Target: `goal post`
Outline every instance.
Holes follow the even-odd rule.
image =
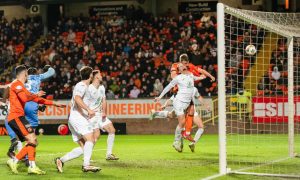
[[[299,68],[300,64],[300,13],[286,13],[264,12],[236,9],[218,2],[217,9],[217,32],[218,54],[218,110],[219,152],[219,174],[222,175],[231,173],[253,175],[287,177],[300,177],[300,171],[296,170],[300,168],[300,160],[295,158],[299,146],[300,96]],[[254,55],[247,53],[245,49],[249,45],[254,45],[257,51]]]
[[[288,107],[289,111],[288,116],[288,134],[289,152],[289,157],[293,158],[295,153],[294,150],[294,107],[294,72],[293,65],[294,67],[293,60],[293,44],[294,38],[292,37],[291,36],[288,40]]]
[[[225,113],[226,106],[225,81],[218,81],[218,112],[219,116],[218,122],[219,144],[219,173],[221,174],[225,174],[227,173],[226,152],[226,111]],[[224,30],[225,32],[224,25],[224,6],[222,3],[218,3],[217,6],[217,18],[218,16],[217,23],[217,30],[218,56],[218,79],[223,79],[225,76],[225,58],[221,58],[226,56],[225,55],[225,41]]]

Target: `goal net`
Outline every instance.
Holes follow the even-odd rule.
[[[218,3],[218,92],[219,132],[220,170],[221,174],[231,173],[289,177],[300,177],[300,158],[296,157],[300,150],[299,124],[300,118],[300,74],[299,70],[300,62],[300,14],[288,13],[259,12],[232,8]],[[254,51],[248,51],[249,45],[254,45]]]

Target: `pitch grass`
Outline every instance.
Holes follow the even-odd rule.
[[[205,135],[197,145],[195,154],[190,151],[185,141],[184,153],[177,153],[172,147],[173,135],[121,135],[116,137],[114,152],[121,158],[116,162],[108,162],[104,159],[106,150],[106,140],[107,136],[102,136],[94,148],[93,156],[94,164],[100,166],[103,170],[99,173],[81,173],[82,157],[65,164],[63,175],[57,172],[52,159],[61,156],[76,146],[72,141],[70,136],[38,136],[39,144],[37,151],[37,163],[40,168],[48,172],[43,176],[27,175],[25,166],[22,163],[19,168],[20,174],[14,176],[6,166],[6,151],[9,144],[9,137],[0,136],[0,179],[60,179],[113,179],[122,180],[128,179],[132,180],[141,179],[149,179],[154,180],[159,179],[163,180],[172,179],[194,180],[213,175],[218,173],[218,135]],[[229,166],[234,168],[245,167],[262,162],[262,156],[266,156],[267,159],[275,159],[286,152],[286,136],[280,136],[276,135],[273,139],[277,139],[273,146],[265,142],[270,141],[270,136],[266,137],[262,136],[243,136],[232,136],[228,142],[230,146],[229,151],[233,156],[229,156]],[[278,165],[283,173],[288,169],[291,173],[299,173],[300,165],[300,160],[285,161]],[[273,178],[259,177],[240,175],[228,175],[217,179],[275,179]],[[268,171],[274,170],[275,164],[270,167],[266,166],[260,169]],[[256,156],[246,156],[255,152]],[[235,144],[239,143],[239,149]],[[240,150],[244,151],[239,155]],[[245,140],[249,139],[248,144]]]

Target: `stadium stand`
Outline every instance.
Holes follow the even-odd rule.
[[[250,68],[254,65],[256,60],[256,56],[251,56],[246,54],[245,50],[244,50],[247,45],[251,44],[255,45],[259,50],[262,43],[265,35],[263,29],[256,28],[257,26],[249,24],[239,21],[233,16],[227,15],[226,24],[230,24],[232,26],[226,26],[226,31],[231,33],[225,34],[226,44],[228,47],[231,42],[231,47],[230,52],[226,52],[226,56],[232,55],[226,58],[231,60],[226,62],[226,66],[228,67],[226,74],[226,80],[227,94],[231,94],[235,95],[239,90],[244,90],[244,79],[249,73]],[[229,49],[226,50],[229,51]]]
[[[0,73],[4,73],[4,70],[18,62],[18,60],[25,51],[36,42],[43,33],[43,27],[42,20],[40,16],[31,17],[27,17],[20,19],[14,19],[9,23],[6,18],[2,15],[0,22]],[[1,79],[2,83],[10,80]]]
[[[87,17],[80,16],[78,17],[62,18],[54,29],[50,30],[37,47],[31,48],[29,53],[22,58],[22,63],[41,69],[44,65],[50,64],[56,69],[56,76],[43,84],[43,90],[52,96],[57,99],[66,99],[71,97],[71,93],[72,88],[79,80],[78,73],[80,68],[85,65],[89,65],[95,69],[99,69],[103,72],[104,80],[104,84],[108,89],[107,94],[109,98],[131,98],[155,96],[163,90],[161,85],[165,86],[170,80],[168,77],[170,64],[176,61],[181,53],[188,53],[192,62],[216,76],[217,67],[216,52],[216,20],[214,16],[200,15],[195,17],[190,14],[182,15],[177,18],[164,16],[160,17],[154,17],[148,14],[143,14],[140,18],[127,16],[117,17],[105,17],[101,16]],[[197,87],[203,96],[208,96],[216,94],[216,82],[211,82],[208,78],[197,85]]]
[[[271,57],[269,70],[264,77],[260,82],[257,87],[259,96],[267,96],[284,95],[288,95],[288,82],[287,61],[288,63],[287,54],[287,39],[283,38],[279,38],[277,46],[276,48],[272,53],[272,57]],[[294,55],[294,78],[295,76],[294,83],[294,93],[295,93],[299,92],[300,88],[299,83],[300,82],[298,77],[299,77],[299,53],[296,51]]]

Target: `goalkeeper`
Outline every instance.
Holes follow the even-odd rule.
[[[39,91],[41,82],[51,77],[55,74],[55,70],[49,65],[46,65],[43,69],[44,73],[40,74],[38,74],[38,70],[36,68],[32,67],[28,69],[28,80],[26,84],[25,85],[27,90],[34,94],[37,94]],[[39,124],[38,115],[38,110],[44,111],[46,106],[45,105],[39,106],[38,103],[32,101],[25,103],[25,109],[24,107],[26,119],[28,120],[34,130],[36,129]]]

